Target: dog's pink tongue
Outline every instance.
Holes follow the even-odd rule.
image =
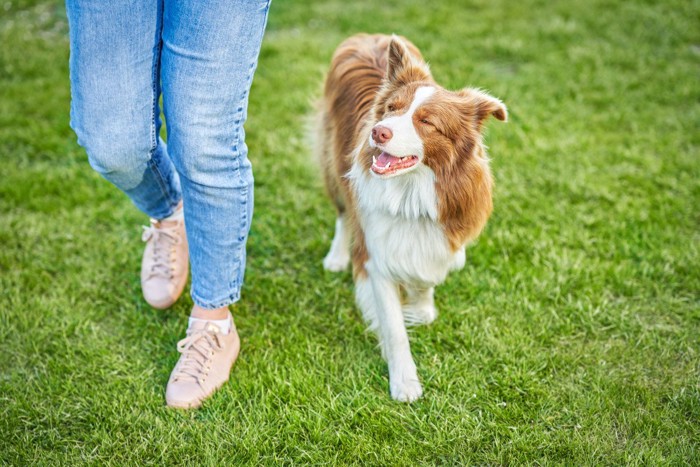
[[[385,168],[388,163],[392,163],[393,164],[400,159],[396,157],[389,154],[385,152],[383,152],[377,157],[377,161],[376,165],[383,168],[384,166]]]

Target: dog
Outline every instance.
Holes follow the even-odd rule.
[[[483,125],[490,115],[501,121],[507,121],[507,110],[503,102],[478,89],[468,88],[455,92],[449,91],[436,84],[417,47],[401,36],[358,34],[347,39],[335,50],[318,111],[315,148],[319,159],[327,192],[337,210],[334,238],[322,265],[328,271],[343,271],[352,262],[356,302],[370,328],[378,334],[381,351],[388,364],[391,397],[396,400],[411,402],[422,396],[422,389],[411,353],[406,326],[431,323],[438,315],[433,300],[435,286],[443,282],[450,271],[461,269],[465,263],[465,246],[479,235],[492,211],[492,178],[482,135]]]

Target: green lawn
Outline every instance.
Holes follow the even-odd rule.
[[[244,346],[231,381],[199,411],[183,412],[165,409],[164,390],[192,302],[186,297],[166,312],[149,308],[139,295],[140,227],[147,220],[113,187],[92,172],[69,127],[68,45],[65,15],[60,1],[6,0],[0,6],[0,464],[258,464],[465,465],[565,464],[700,465],[700,3],[696,0],[632,1],[481,0],[424,2],[320,1],[275,0],[252,94],[246,131],[256,174],[256,207],[243,300],[233,308]],[[353,304],[351,274],[326,274],[320,265],[332,235],[334,214],[305,141],[306,120],[335,46],[348,35],[359,31],[403,33],[421,48],[437,80],[447,87],[482,86],[509,105],[510,123],[490,123],[487,137],[496,182],[494,215],[480,239],[468,252],[467,266],[437,289],[438,321],[412,331],[412,348],[424,386],[424,398],[409,406],[389,399],[386,365]]]

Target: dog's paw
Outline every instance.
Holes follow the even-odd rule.
[[[323,266],[325,270],[332,272],[341,272],[347,269],[350,261],[350,258],[348,254],[341,254],[336,252],[330,251],[323,261]]]
[[[425,305],[407,304],[402,308],[404,320],[404,322],[407,326],[424,325],[432,323],[437,318],[437,309],[432,305]]]
[[[390,388],[392,399],[402,402],[407,402],[409,403],[414,401],[421,397],[422,393],[422,387],[417,377],[414,379],[404,379],[397,381],[393,378],[390,382]]]

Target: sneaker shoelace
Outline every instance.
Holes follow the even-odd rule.
[[[191,380],[202,384],[211,370],[211,364],[214,354],[224,347],[220,339],[222,334],[208,326],[206,328],[192,332],[188,331],[187,337],[179,341],[177,345],[178,350],[182,355],[181,359],[177,367],[177,371],[173,376],[173,381],[184,380]]]
[[[177,255],[175,253],[175,247],[180,241],[180,236],[178,230],[178,224],[166,227],[152,220],[150,226],[143,226],[142,242],[153,241],[153,250],[152,265],[149,278],[159,276],[168,279],[172,279],[175,268],[175,263]]]

